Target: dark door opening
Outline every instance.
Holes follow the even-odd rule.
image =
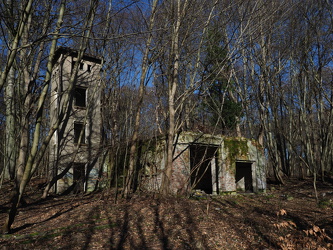
[[[74,163],[73,166],[73,193],[80,193],[84,192],[85,173],[85,164],[83,163]]]
[[[236,162],[236,186],[237,190],[239,190],[249,192],[253,192],[252,167],[252,163],[250,162]]]
[[[213,183],[215,183],[218,190],[217,176],[218,174],[218,166],[215,162],[215,171],[214,180],[213,182],[212,165],[211,165],[212,161],[216,161],[217,147],[206,145],[190,145],[190,153],[191,175],[191,185],[192,189],[198,189],[202,190],[208,194],[213,194]]]

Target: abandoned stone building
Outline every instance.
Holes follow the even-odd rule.
[[[72,86],[70,80],[73,68],[77,59],[77,51],[65,48],[59,48],[56,53],[54,68],[52,73],[50,97],[50,129],[60,120],[60,125],[53,135],[49,145],[49,168],[51,172],[51,177],[59,176],[53,191],[59,193],[66,191],[81,192],[94,190],[99,174],[99,169],[108,169],[100,159],[99,154],[101,139],[101,83],[100,79],[101,59],[86,54],[79,63],[79,70],[77,79]],[[265,159],[263,151],[255,141],[242,138],[231,138],[227,137],[201,134],[190,132],[181,132],[175,140],[174,157],[171,185],[173,193],[187,193],[193,189],[199,189],[210,194],[218,194],[222,192],[243,191],[255,192],[266,189],[265,166]],[[162,177],[166,156],[166,139],[146,141],[141,148],[138,160],[141,169],[138,176],[140,188],[156,191],[160,189]],[[68,109],[64,108],[68,102]],[[69,102],[66,97],[70,97]]]
[[[194,189],[198,189],[210,194],[217,194],[225,192],[241,191],[252,192],[264,191],[266,188],[265,163],[264,153],[262,149],[256,141],[243,138],[227,137],[189,132],[182,132],[177,137],[175,142],[174,159],[171,183],[171,188],[174,193],[187,193]],[[142,166],[142,179],[141,188],[154,191],[160,189],[166,156],[165,152],[166,148],[165,144],[165,140],[161,139],[148,144],[144,144],[143,147],[140,161]]]
[[[62,175],[55,185],[55,192],[60,193],[70,188],[77,192],[93,190],[95,184],[100,162],[99,163],[98,151],[100,147],[101,129],[101,113],[100,108],[101,86],[100,81],[101,59],[85,54],[79,64],[79,69],[77,78],[72,88],[70,88],[70,77],[77,58],[77,52],[67,48],[59,48],[56,52],[54,66],[51,80],[50,103],[50,129],[60,119],[60,125],[53,135],[49,145],[49,168],[52,173],[51,176]],[[68,95],[71,90],[72,95]],[[66,109],[67,102],[69,107]]]

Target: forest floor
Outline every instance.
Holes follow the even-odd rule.
[[[166,198],[151,194],[139,193],[128,200],[119,198],[115,203],[115,196],[107,191],[83,195],[51,196],[44,200],[40,200],[41,191],[33,181],[27,189],[28,193],[26,199],[28,204],[20,208],[10,234],[0,235],[0,249],[333,249],[333,187],[332,183],[323,184],[318,182],[319,203],[316,202],[312,181],[308,180],[288,180],[286,185],[282,186],[271,184],[266,193],[254,194],[246,193],[215,196],[175,197]],[[0,224],[4,222],[9,206],[9,195],[12,188],[8,183],[4,183],[0,191]]]

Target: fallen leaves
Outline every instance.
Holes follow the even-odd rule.
[[[35,202],[21,209],[13,228],[18,230],[13,236],[6,237],[0,236],[0,247],[19,248],[25,244],[24,248],[39,249],[55,248],[98,249],[192,249],[198,248],[209,249],[270,249],[274,248],[289,249],[332,249],[332,210],[319,208],[314,198],[306,195],[309,191],[302,185],[302,195],[298,196],[287,186],[289,193],[293,194],[294,199],[290,202],[280,197],[286,190],[274,190],[273,194],[269,194],[269,202],[262,202],[267,200],[267,194],[224,196],[217,196],[208,201],[204,199],[189,199],[180,197],[158,198],[148,194],[142,196],[136,195],[130,200],[118,199],[118,203],[114,205],[114,197],[110,196],[98,200],[99,193],[89,196],[59,196],[55,199],[44,200],[43,202]],[[0,222],[5,217],[4,208],[0,214]]]
[[[275,223],[273,224],[275,228],[276,227],[277,229],[288,228],[286,227],[291,228],[295,228],[298,226],[295,223],[289,220],[290,221],[283,221],[279,223]]]
[[[325,231],[325,229],[321,229],[321,228],[315,225],[313,225],[312,228],[311,228],[307,230],[303,230],[304,233],[308,236],[312,236],[316,238],[318,240],[322,240],[322,241],[326,239],[332,241],[332,238],[327,235]]]
[[[277,212],[277,216],[282,216],[287,215],[287,213],[285,209],[281,209]]]

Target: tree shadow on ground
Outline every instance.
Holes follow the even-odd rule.
[[[264,195],[253,196],[243,195],[198,200],[174,197],[166,198],[134,195],[131,200],[119,199],[115,205],[112,196],[107,197],[96,194],[89,196],[68,196],[42,203],[36,203],[32,206],[24,208],[19,218],[15,233],[11,239],[14,244],[19,244],[16,237],[19,233],[29,239],[28,247],[39,246],[49,248],[60,247],[64,249],[70,249],[74,248],[85,249],[99,248],[106,249],[209,249],[251,248],[255,249],[280,247],[278,237],[284,237],[289,232],[296,237],[302,237],[303,230],[308,229],[312,225],[314,213],[306,217],[307,211],[313,208],[298,208],[305,210],[299,213],[296,207],[288,207],[293,202],[282,200],[277,196],[273,197],[268,201]],[[285,220],[292,220],[298,227],[278,232],[274,225]],[[36,213],[44,216],[37,223],[33,223],[37,216],[29,220],[28,216]],[[280,217],[275,213],[284,207],[288,213]],[[316,209],[317,213],[327,211]],[[0,236],[0,245],[3,243]],[[328,215],[324,213],[319,216]]]
[[[134,200],[128,202],[117,208],[118,212],[121,211],[121,215],[116,218],[115,222],[111,219],[112,215],[112,209],[107,210],[108,223],[110,226],[108,245],[111,249],[122,249],[126,248],[135,249],[145,249],[149,248],[153,245],[160,249],[174,249],[175,239],[177,237],[177,246],[183,249],[192,249],[200,246],[207,250],[208,247],[206,241],[197,225],[192,213],[190,205],[185,203],[178,205],[171,201],[168,202],[157,199],[150,202],[149,206],[143,207],[137,207]],[[146,214],[149,214],[148,219]]]
[[[50,221],[62,215],[67,213],[75,208],[79,206],[80,205],[77,205],[70,208],[64,210],[60,210],[50,217],[42,221],[34,223],[28,223],[16,228],[13,228],[11,231],[12,235],[14,233],[16,233],[24,229],[26,229],[32,226],[45,223],[45,222]]]

